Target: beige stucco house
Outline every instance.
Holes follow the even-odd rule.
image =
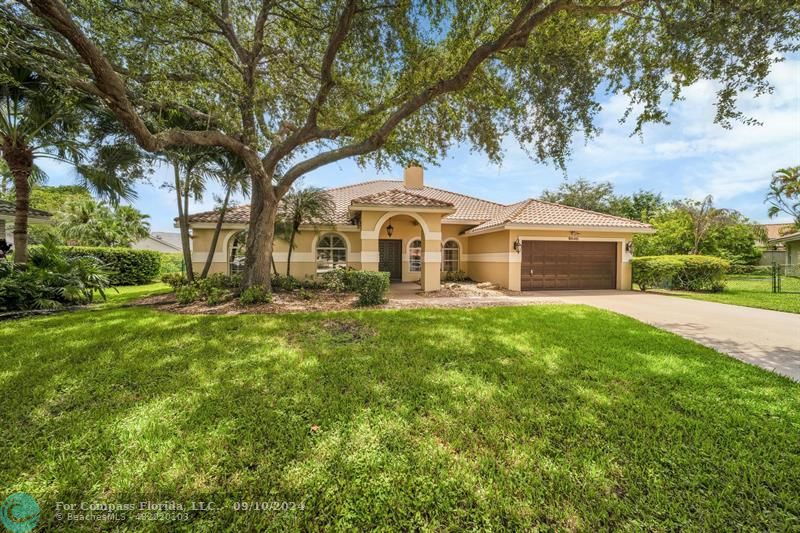
[[[424,185],[423,168],[410,166],[404,172],[404,181],[376,180],[328,190],[336,205],[334,225],[321,226],[311,222],[301,227],[291,259],[291,274],[302,279],[339,267],[389,272],[393,281],[418,282],[425,291],[438,290],[444,271],[462,271],[475,281],[488,281],[512,290],[563,289],[612,289],[629,290],[631,286],[631,242],[634,234],[654,231],[647,224],[605,214],[529,199],[505,205]],[[213,272],[235,272],[241,268],[245,232],[248,223],[249,205],[228,210],[213,258]],[[189,217],[193,240],[193,261],[196,269],[202,265],[208,253],[217,215],[214,211],[194,214]],[[278,272],[285,273],[289,243],[276,240],[273,256]]]
[[[800,264],[800,232],[796,232],[792,233],[786,234],[778,238],[770,240],[769,243],[773,245],[779,245],[783,247],[785,251],[785,260],[784,264],[796,266]]]

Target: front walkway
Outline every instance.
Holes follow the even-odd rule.
[[[498,291],[482,297],[422,296],[418,284],[392,284],[389,295],[393,307],[476,307],[560,303],[589,305],[619,313],[674,333],[749,363],[800,381],[800,314],[796,314],[648,293],[612,291],[549,291],[509,294]]]

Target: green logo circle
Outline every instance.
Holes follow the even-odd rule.
[[[0,507],[0,520],[5,527],[13,533],[26,533],[32,530],[36,525],[40,516],[40,509],[34,498],[30,495],[22,492],[12,494],[5,499]]]

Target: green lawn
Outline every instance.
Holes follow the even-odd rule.
[[[86,529],[219,531],[374,528],[405,529],[684,530],[795,530],[800,528],[800,385],[625,317],[583,306],[538,306],[459,310],[372,311],[322,314],[211,316],[171,315],[143,308],[117,307],[0,323],[0,396],[3,400],[3,429],[0,433],[0,485],[5,493],[24,491],[34,495],[42,510],[39,529]],[[127,522],[67,523],[56,519],[55,502],[137,503],[142,501],[213,502],[213,511],[190,511],[186,522],[136,522],[130,512]],[[241,502],[293,502],[304,509],[234,511]]]
[[[169,292],[171,288],[166,284],[158,282],[150,284],[135,286],[122,286],[111,288],[106,290],[106,304],[112,304],[126,303],[148,296]],[[95,298],[95,303],[104,303],[100,296],[96,293]]]
[[[658,291],[667,294],[689,298],[752,307],[795,313],[800,313],[800,279],[788,277],[782,279],[782,288],[786,291],[794,291],[796,294],[786,293],[772,293],[772,277],[757,278],[744,276],[742,277],[730,276],[723,292],[717,293],[700,293],[680,291]]]

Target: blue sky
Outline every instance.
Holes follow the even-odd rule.
[[[739,108],[764,124],[760,126],[734,125],[733,129],[726,130],[713,123],[715,87],[711,82],[700,82],[686,90],[685,99],[671,107],[670,125],[651,125],[646,127],[643,138],[629,136],[634,126],[618,122],[626,106],[625,98],[613,96],[602,102],[603,110],[596,120],[603,132],[587,144],[579,137],[575,141],[573,158],[567,164],[568,179],[586,178],[594,181],[611,180],[618,192],[630,193],[642,188],[660,192],[668,199],[714,195],[718,205],[736,209],[756,221],[768,221],[763,201],[772,171],[785,166],[800,165],[800,56],[775,65],[770,77],[774,92],[757,98],[742,94]],[[545,189],[556,187],[565,177],[561,169],[532,162],[513,139],[506,139],[504,160],[500,166],[490,164],[482,154],[470,152],[469,147],[456,147],[439,166],[425,169],[425,184],[505,203],[512,203],[527,197],[536,197]],[[159,185],[171,179],[171,168],[161,168],[151,179],[152,183],[137,186],[138,198],[133,204],[149,216],[153,231],[172,231],[176,208],[173,194]],[[403,168],[395,168],[387,172],[359,168],[350,160],[316,170],[304,178],[304,184],[330,187],[379,178],[400,179]],[[43,161],[52,185],[73,183],[74,175],[69,168]],[[191,206],[193,212],[214,208],[213,187],[202,201]]]

